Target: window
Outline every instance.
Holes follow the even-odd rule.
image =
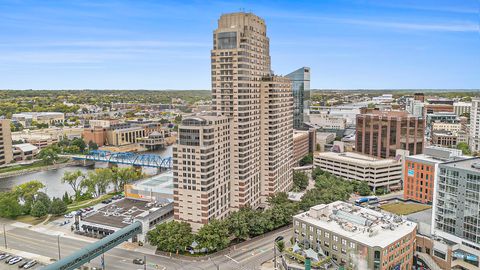
[[[329,233],[327,232],[324,233],[325,238],[329,238]]]
[[[338,236],[334,235],[333,238],[334,241],[337,242],[338,242]]]
[[[355,243],[353,242],[350,243],[350,248],[355,249]]]
[[[346,246],[347,245],[347,241],[344,239],[341,240],[342,244],[342,245]]]
[[[237,32],[224,32],[218,34],[218,49],[232,49],[236,48],[237,44]]]

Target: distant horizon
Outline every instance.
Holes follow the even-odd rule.
[[[348,89],[330,89],[326,88],[324,89],[316,88],[314,89],[310,89],[310,91],[408,91],[406,92],[413,91],[411,92],[417,91],[434,92],[432,91],[449,92],[462,92],[480,91],[480,87],[478,88],[467,89],[455,88],[448,89],[436,88],[407,88],[403,89],[399,88],[391,88],[379,89],[370,88]],[[0,91],[211,91],[211,89],[0,89]]]
[[[274,3],[260,0],[200,2],[191,0],[179,1],[147,1],[107,0],[99,2],[94,0],[66,1],[7,1],[0,1],[0,74],[5,75],[0,82],[0,88],[11,89],[207,89],[211,86],[210,53],[212,46],[213,31],[217,26],[217,21],[222,14],[244,10],[254,13],[265,20],[270,41],[271,68],[278,74],[287,74],[303,66],[311,67],[311,87],[315,89],[391,89],[454,89],[477,89],[480,85],[479,0],[353,0],[295,1],[281,0]]]

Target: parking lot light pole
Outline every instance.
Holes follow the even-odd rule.
[[[60,244],[60,235],[57,235],[57,239],[58,249],[58,255],[59,261],[61,259]]]
[[[7,238],[5,224],[3,224],[3,230],[4,238],[4,242],[5,248],[8,248],[7,243]]]

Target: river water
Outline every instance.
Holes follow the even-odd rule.
[[[66,191],[72,196],[73,191],[68,184],[62,184],[61,180],[65,172],[79,170],[86,174],[96,168],[103,168],[107,167],[107,163],[95,163],[95,166],[86,167],[78,166],[73,166],[47,171],[42,171],[24,175],[11,177],[0,179],[0,191],[7,191],[18,185],[29,181],[36,180],[41,182],[45,185],[44,192],[51,197],[62,197]],[[147,153],[153,153],[161,155],[163,157],[172,156],[172,146],[168,146],[167,148],[153,152],[144,152]],[[155,174],[156,170],[152,168],[143,168],[143,172],[147,174]],[[119,167],[128,167],[125,165],[119,165]]]

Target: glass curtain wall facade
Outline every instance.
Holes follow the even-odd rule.
[[[294,114],[293,123],[294,129],[304,129],[305,114],[308,114],[310,103],[310,67],[302,67],[285,76],[291,80],[294,105]]]

